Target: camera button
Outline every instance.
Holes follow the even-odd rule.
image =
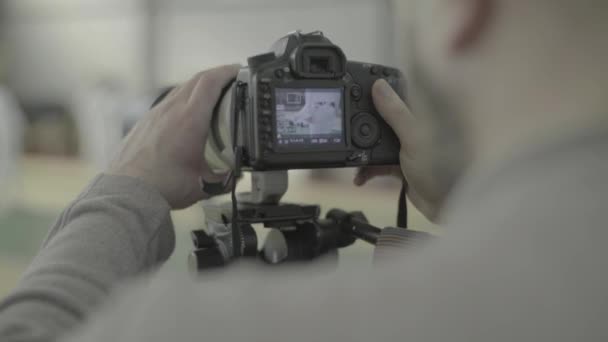
[[[392,71],[388,68],[384,68],[383,71],[383,75],[386,77],[390,77],[392,75]]]
[[[361,135],[366,137],[370,135],[372,131],[372,129],[369,124],[363,124],[360,129],[360,133]]]
[[[362,95],[363,92],[361,87],[358,85],[354,85],[351,89],[351,94],[352,98],[356,101],[358,101],[361,99]]]
[[[378,66],[373,66],[371,69],[371,74],[374,75],[379,75],[381,71],[381,68]]]
[[[355,146],[360,148],[365,149],[371,148],[377,144],[380,139],[380,129],[378,120],[375,117],[368,113],[360,113],[353,118],[352,123],[352,140]]]

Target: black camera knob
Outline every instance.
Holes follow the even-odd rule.
[[[378,121],[375,117],[368,113],[360,113],[353,118],[352,123],[352,140],[355,145],[356,146],[363,149],[367,149],[372,147],[377,144],[380,138],[380,130]]]
[[[212,238],[206,231],[202,230],[191,231],[191,238],[194,245],[197,249],[210,248],[216,247],[217,245],[217,241]]]
[[[188,267],[190,272],[195,273],[199,271],[221,267],[226,265],[229,261],[221,252],[216,246],[212,248],[208,248],[198,249],[191,253],[188,258]]]
[[[354,85],[351,89],[351,95],[353,99],[353,100],[358,101],[362,98],[363,92],[362,88],[358,85]]]
[[[281,79],[285,76],[285,71],[282,69],[278,69],[276,70],[275,71],[275,77]]]
[[[373,129],[372,128],[369,124],[365,123],[367,124],[363,124],[360,128],[360,132],[362,136],[366,137],[370,135]]]

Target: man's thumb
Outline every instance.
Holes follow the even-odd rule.
[[[373,84],[372,94],[375,105],[380,114],[388,124],[395,132],[403,144],[406,137],[406,133],[408,126],[413,125],[414,118],[406,104],[401,99],[397,93],[393,89],[385,80],[381,79]]]

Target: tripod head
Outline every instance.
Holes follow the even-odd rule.
[[[288,171],[252,172],[252,192],[240,194],[232,197],[238,202],[226,203],[219,203],[215,200],[210,200],[203,203],[206,225],[206,229],[192,232],[192,239],[196,249],[190,256],[189,262],[191,270],[199,270],[226,265],[231,261],[240,257],[259,258],[270,264],[277,264],[289,261],[299,261],[312,260],[320,256],[351,245],[359,238],[374,245],[382,230],[370,225],[362,212],[349,213],[336,209],[330,211],[324,219],[320,218],[320,207],[316,205],[288,204],[280,202],[288,187]],[[271,230],[261,250],[258,252],[258,240],[253,224],[260,224]]]

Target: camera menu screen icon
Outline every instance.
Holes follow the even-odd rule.
[[[344,119],[343,88],[305,88],[299,89],[277,88],[275,92],[276,103],[277,141],[278,145],[339,145],[344,144]]]

